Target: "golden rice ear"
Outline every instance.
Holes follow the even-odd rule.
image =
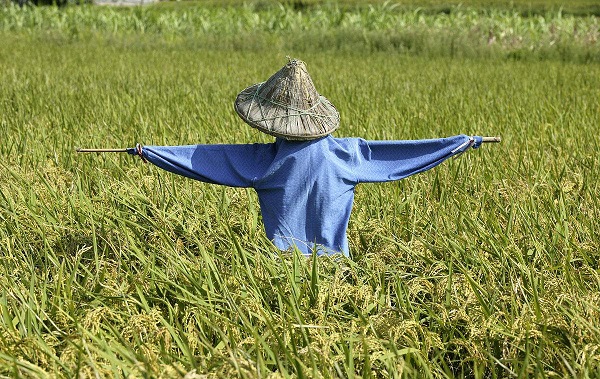
[[[309,140],[325,136],[331,133],[339,127],[339,113],[330,101],[318,93],[303,61],[289,58],[288,62],[265,82],[256,84],[243,90],[237,97],[234,103],[234,107],[238,115],[251,126],[271,135],[291,140]]]

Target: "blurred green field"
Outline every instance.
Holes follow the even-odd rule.
[[[334,5],[316,6],[305,11],[299,11],[291,7],[264,8],[256,9],[250,5],[237,7],[127,7],[123,8],[85,6],[60,8],[52,7],[27,7],[23,9],[13,6],[0,8],[0,33],[43,41],[47,39],[87,40],[100,36],[111,43],[151,44],[184,46],[213,50],[268,51],[273,48],[293,53],[300,53],[318,50],[361,53],[388,52],[427,57],[508,59],[521,60],[557,60],[577,62],[600,62],[600,19],[595,16],[583,16],[565,15],[558,11],[530,17],[506,10],[493,10],[483,13],[474,8],[455,7],[451,13],[428,13],[419,8],[406,11],[396,11],[393,4],[386,3],[375,7],[347,9]]]
[[[548,14],[532,24],[519,15],[510,20],[526,24],[513,35],[540,41],[537,49],[518,49],[461,34],[459,15],[500,27],[501,10],[477,18],[468,12],[446,19],[424,14],[422,19],[398,12],[408,29],[420,31],[425,48],[413,50],[387,44],[397,19],[370,28],[359,10],[357,25],[346,31],[326,23],[303,44],[300,34],[308,20],[287,8],[290,25],[250,31],[235,42],[236,33],[222,28],[230,18],[212,20],[213,10],[202,17],[220,27],[187,35],[172,25],[159,31],[145,10],[75,9],[2,10],[0,56],[0,377],[91,377],[166,378],[267,377],[594,378],[600,371],[600,227],[599,180],[600,71],[597,42],[578,40],[571,26],[584,24],[591,36],[598,32],[598,18]],[[238,91],[271,75],[284,64],[286,54],[304,59],[317,87],[341,112],[341,128],[334,135],[381,139],[433,138],[463,133],[502,136],[503,143],[474,150],[425,173],[394,183],[359,186],[349,227],[352,259],[300,257],[277,252],[264,235],[256,196],[251,191],[214,186],[180,178],[121,154],[76,155],[75,147],[128,147],[136,144],[175,144],[268,142],[271,138],[245,125],[232,109]],[[329,45],[331,35],[347,36],[369,29],[368,37]],[[454,52],[443,48],[447,29],[459,32]],[[552,45],[548,39],[552,23],[566,32]],[[92,29],[102,17],[117,30]],[[281,15],[265,9],[259,18]],[[250,17],[257,10],[241,8]]]
[[[461,0],[399,0],[395,1],[383,0],[286,0],[279,1],[271,0],[175,0],[173,1],[163,1],[151,6],[165,8],[200,7],[212,6],[216,7],[231,6],[235,7],[248,5],[258,8],[267,8],[280,7],[281,5],[293,7],[299,10],[305,10],[313,7],[333,4],[343,8],[362,8],[386,4],[393,5],[395,10],[405,10],[418,8],[430,13],[439,12],[449,12],[458,7],[474,8],[485,11],[492,9],[497,9],[515,11],[528,15],[541,14],[551,11],[561,11],[566,14],[587,15],[600,15],[600,4],[594,0]]]

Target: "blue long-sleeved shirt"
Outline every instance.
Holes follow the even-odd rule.
[[[331,136],[309,141],[292,141],[277,139],[274,143],[260,144],[165,146],[144,146],[141,151],[144,158],[159,167],[171,172],[204,182],[237,187],[252,187],[257,191],[266,234],[278,248],[285,250],[296,246],[303,254],[310,254],[314,249],[319,253],[337,253],[350,254],[346,232],[353,202],[355,186],[360,183],[379,182],[398,180],[434,167],[450,157],[481,144],[481,137],[458,136],[427,140],[387,141],[368,141],[358,138],[335,138]],[[135,154],[135,148],[129,152]]]

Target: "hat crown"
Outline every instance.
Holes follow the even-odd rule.
[[[285,65],[265,82],[256,84],[243,90],[237,97],[234,104],[234,108],[240,117],[251,126],[274,136],[292,140],[308,140],[322,137],[331,133],[339,126],[339,114],[333,105],[324,97],[318,93],[303,61],[296,59],[289,59]]]
[[[306,110],[311,108],[319,102],[319,95],[309,74],[303,61],[295,59],[290,59],[288,63],[261,85],[256,95],[262,100],[268,100],[275,104],[289,107],[293,109]]]

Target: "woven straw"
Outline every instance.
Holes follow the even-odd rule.
[[[318,94],[303,62],[295,59],[290,59],[286,65],[265,82],[256,84],[243,90],[237,97],[234,104],[235,110],[242,119],[251,126],[271,135],[291,140],[310,140],[325,136],[331,133],[339,127],[339,113],[329,100]]]

